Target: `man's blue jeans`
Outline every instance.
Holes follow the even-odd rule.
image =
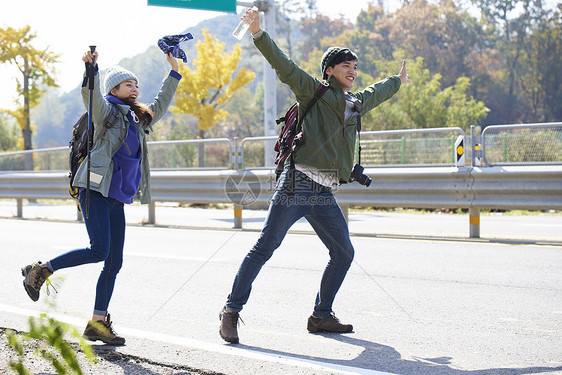
[[[305,217],[329,251],[330,259],[324,271],[315,304],[313,315],[320,318],[328,317],[332,311],[332,306],[335,296],[339,289],[353,260],[354,250],[350,240],[347,224],[330,188],[318,184],[311,180],[303,173],[287,167],[280,176],[277,187],[272,199],[262,232],[257,242],[244,259],[235,278],[232,290],[228,298],[226,306],[231,311],[240,312],[249,298],[252,284],[262,267],[280,245],[290,227],[300,218]],[[291,189],[291,173],[295,173],[294,185]]]
[[[97,283],[94,314],[106,316],[108,307],[114,288],[116,277],[122,265],[123,259],[123,251],[125,232],[124,204],[112,198],[106,198],[101,193],[90,190],[89,217],[84,219],[90,240],[90,248],[76,249],[54,258],[46,264],[54,271],[61,269],[89,263],[105,262]],[[82,191],[79,197],[82,213],[86,213],[86,191]]]

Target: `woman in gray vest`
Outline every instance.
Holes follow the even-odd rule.
[[[117,120],[98,137],[104,126],[95,126],[94,131],[95,142],[91,152],[89,215],[84,219],[90,240],[90,247],[73,250],[58,256],[45,263],[36,262],[22,268],[23,284],[32,301],[38,301],[41,287],[48,277],[58,270],[89,263],[105,262],[97,283],[93,315],[84,332],[86,338],[93,341],[99,340],[109,345],[124,345],[125,339],[117,335],[113,329],[108,307],[114,288],[116,277],[122,266],[125,228],[124,204],[131,204],[134,196],[139,198],[141,203],[151,203],[150,174],[146,137],[153,125],[163,117],[171,103],[181,78],[178,62],[170,53],[166,56],[172,70],[164,80],[159,93],[151,104],[145,105],[136,101],[139,94],[139,81],[135,74],[119,66],[111,67],[105,74],[103,93],[100,84],[97,62],[97,52],[86,51],[82,59],[87,65],[95,63],[94,84],[91,115],[95,124],[104,124],[105,119],[112,113],[112,107],[117,107]],[[80,190],[79,201],[84,213],[85,209],[88,171],[86,158],[79,167],[72,185]],[[82,88],[82,96],[85,107],[89,107],[89,88],[85,84]]]

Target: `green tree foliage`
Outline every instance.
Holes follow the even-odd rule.
[[[8,28],[0,28],[0,62],[7,62],[16,66],[22,77],[17,79],[17,94],[23,98],[22,106],[15,110],[3,110],[15,118],[21,128],[23,139],[23,150],[32,150],[32,137],[33,127],[30,120],[30,112],[38,103],[45,91],[45,87],[56,87],[54,76],[54,66],[59,56],[49,51],[35,48],[32,43],[36,36],[29,25],[20,29]],[[27,158],[26,163],[26,169],[33,169],[32,158]]]
[[[398,74],[401,58],[408,56],[406,65],[413,83],[402,86],[400,93],[365,117],[365,130],[380,130],[458,126],[467,129],[470,124],[481,124],[486,117],[488,110],[483,102],[473,98],[470,79],[460,73],[466,68],[470,53],[477,44],[478,28],[474,21],[469,22],[469,15],[460,11],[450,2],[445,2],[438,6],[418,0],[409,5],[405,5],[393,15],[387,15],[381,7],[371,5],[359,14],[355,29],[333,38],[324,38],[321,43],[324,48],[330,45],[343,45],[348,46],[358,53],[360,74],[353,89],[360,89],[390,75]],[[304,69],[311,72],[316,72],[324,49],[315,49],[309,53],[309,61],[303,64]],[[459,53],[448,53],[449,48]],[[430,63],[426,62],[424,56],[428,56]],[[408,25],[414,29],[403,28]],[[418,56],[414,60],[411,56]]]
[[[330,46],[328,41],[332,40],[343,34],[347,31],[353,30],[353,25],[348,22],[345,18],[340,18],[334,20],[320,13],[316,13],[314,17],[306,18],[301,21],[301,29],[303,36],[304,43],[302,43],[300,50],[301,52],[300,61],[310,61],[311,59],[310,53],[315,49],[324,50]],[[321,60],[317,60],[318,64],[317,70],[320,67],[319,62]]]
[[[482,11],[480,23],[486,28],[489,42],[498,52],[498,64],[493,67],[496,74],[493,85],[484,100],[491,109],[488,123],[512,123],[562,120],[561,97],[562,79],[558,73],[562,67],[560,56],[562,52],[561,31],[562,27],[561,8],[546,10],[542,1],[528,0],[519,1],[511,0],[472,0]]]
[[[431,4],[422,0],[417,0],[404,6],[391,14],[384,13],[384,9],[372,4],[358,15],[356,28],[349,38],[349,43],[356,48],[361,60],[361,69],[370,72],[376,72],[375,61],[389,61],[402,58],[412,59],[418,57],[422,57],[427,68],[432,72],[442,74],[442,84],[446,87],[456,82],[457,78],[464,75],[471,77],[475,59],[479,56],[475,52],[482,49],[483,34],[476,20],[466,12],[462,10],[451,1],[445,1],[438,4]],[[398,57],[397,50],[402,54]]]
[[[539,9],[535,9],[535,15],[528,21],[535,25],[531,33],[526,36],[521,54],[520,63],[516,80],[519,93],[522,116],[524,122],[549,122],[562,120],[562,75],[560,74],[562,50],[562,14],[561,10],[553,12],[543,12]]]
[[[359,69],[370,77],[381,76],[381,64],[403,58],[410,61],[418,57],[423,58],[424,66],[433,75],[439,75],[440,89],[445,91],[439,101],[459,90],[459,84],[466,88],[466,99],[484,103],[489,110],[487,116],[481,117],[481,107],[476,113],[468,114],[463,127],[476,123],[483,125],[490,124],[551,121],[562,121],[562,75],[555,73],[562,69],[561,51],[562,29],[560,10],[545,10],[541,1],[474,0],[482,12],[480,19],[461,7],[461,3],[450,0],[435,3],[424,0],[414,0],[405,4],[393,13],[386,13],[383,7],[371,4],[358,15],[354,31],[346,31],[337,37],[325,37],[308,52],[308,61],[301,64],[307,71],[315,72],[323,50],[330,45],[345,45],[357,52],[359,59]],[[356,88],[362,87],[371,82],[359,78]],[[394,123],[395,130],[401,127],[403,122]],[[410,72],[414,81],[419,78]],[[451,99],[443,100],[447,106]]]
[[[391,30],[393,23],[385,13],[383,7],[378,7],[370,3],[368,8],[360,12],[357,18],[356,28],[354,32],[350,37],[350,41],[351,45],[357,46],[356,53],[360,54],[361,58],[361,69],[367,71],[375,71],[376,67],[373,62],[379,60],[394,60],[395,45],[391,39]]]
[[[451,85],[461,76],[472,77],[472,63],[476,57],[475,53],[483,48],[483,36],[476,19],[449,0],[441,2],[437,5],[430,4],[421,0],[417,0],[397,10],[393,18],[393,25],[390,37],[397,49],[403,50],[405,56],[422,57],[427,68],[432,72],[442,74],[444,87]],[[395,56],[399,58],[403,56]]]
[[[467,131],[470,124],[479,124],[486,115],[488,110],[482,102],[476,100],[469,95],[470,81],[467,77],[459,77],[454,84],[443,89],[441,81],[443,77],[439,74],[432,74],[424,65],[423,59],[419,57],[414,61],[408,61],[408,71],[411,77],[415,77],[411,83],[401,87],[399,94],[373,111],[369,112],[364,119],[364,130],[383,130],[421,128],[450,127],[460,127]],[[400,60],[391,62],[378,62],[381,72],[377,79],[362,73],[362,82],[368,81],[373,82],[398,72],[400,65]]]
[[[11,124],[8,119],[6,114],[0,112],[0,151],[12,151],[16,149],[17,142],[18,136],[16,127]]]

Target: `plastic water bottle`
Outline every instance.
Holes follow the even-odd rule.
[[[236,28],[233,32],[232,35],[239,40],[243,40],[242,39],[246,33],[249,28],[251,23],[254,21],[254,17],[251,17],[247,19],[242,19]],[[255,11],[258,11],[258,9],[255,5],[251,9]]]

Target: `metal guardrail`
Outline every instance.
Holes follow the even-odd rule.
[[[345,184],[333,189],[340,204],[380,207],[457,208],[524,209],[535,210],[562,209],[562,166],[531,167],[527,166],[507,166],[503,167],[446,167],[424,168],[366,168],[365,172],[374,180],[369,188],[356,183]],[[154,170],[151,174],[153,200],[195,203],[229,203],[240,204],[234,194],[252,192],[251,203],[268,204],[275,184],[274,170],[256,169],[243,171],[229,170],[196,170],[176,171]],[[39,199],[69,199],[68,188],[68,175],[64,172],[22,172],[0,172],[0,198]]]
[[[479,237],[479,224],[474,217],[479,218],[480,209],[499,209],[562,210],[562,166],[507,166],[503,167],[469,167],[385,168],[366,168],[365,172],[374,180],[369,188],[356,184],[345,184],[335,189],[335,194],[345,214],[348,206],[437,208],[469,208],[470,212],[471,237]],[[249,170],[226,170],[214,171],[190,170],[176,171],[154,170],[152,174],[153,200],[195,203],[232,203],[239,210],[248,203],[267,204],[272,194],[275,179],[273,170],[265,169]],[[0,198],[18,198],[18,216],[21,216],[21,199],[68,199],[68,180],[66,172],[0,172]],[[154,205],[150,207],[149,222],[155,223]],[[241,227],[241,217],[235,218],[235,227]]]

